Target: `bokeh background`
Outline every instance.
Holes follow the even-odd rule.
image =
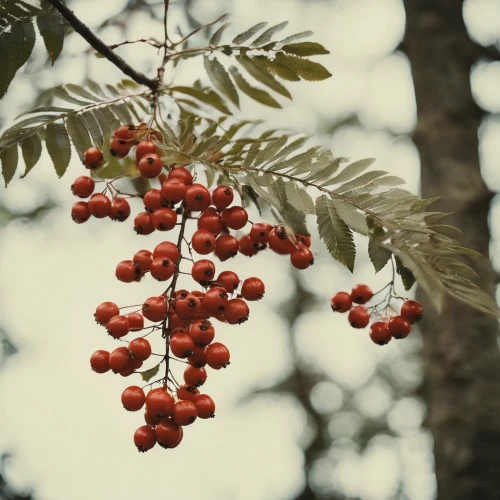
[[[287,259],[265,252],[249,260],[242,256],[217,266],[218,270],[233,269],[243,278],[260,275],[266,282],[266,299],[252,304],[250,320],[238,328],[217,324],[217,335],[231,349],[231,365],[226,371],[212,372],[204,388],[217,402],[217,418],[187,427],[182,445],[174,450],[155,450],[140,456],[132,444],[133,431],[142,423],[142,414],[127,413],[121,408],[120,395],[125,386],[140,382],[138,377],[98,376],[89,370],[88,358],[95,349],[112,349],[115,345],[94,322],[93,313],[98,303],[111,299],[120,305],[137,304],[157,292],[157,285],[148,280],[130,286],[117,282],[113,274],[117,262],[133,255],[140,248],[153,248],[162,236],[137,237],[129,225],[93,220],[78,227],[68,215],[74,201],[69,186],[83,168],[75,156],[66,175],[59,181],[47,157],[24,179],[15,178],[7,189],[0,187],[0,322],[3,351],[0,358],[0,451],[5,452],[1,470],[3,498],[124,500],[146,498],[241,500],[316,499],[396,499],[429,500],[437,498],[432,436],[425,426],[427,409],[423,395],[422,336],[416,327],[408,339],[381,348],[370,341],[367,331],[352,331],[343,315],[332,314],[328,301],[333,293],[363,281],[378,289],[390,280],[389,268],[375,275],[366,253],[366,241],[361,238],[354,276],[330,258],[311,223],[316,265],[303,272],[293,272]],[[420,158],[411,136],[418,120],[410,63],[400,46],[405,34],[405,8],[401,0],[187,0],[171,1],[168,24],[171,35],[179,28],[183,34],[230,11],[228,38],[263,20],[273,24],[289,19],[286,35],[312,28],[315,39],[331,51],[320,60],[334,76],[324,82],[290,84],[294,100],[278,112],[244,99],[239,118],[266,120],[266,128],[285,127],[316,137],[319,144],[330,147],[335,155],[358,159],[376,156],[376,166],[405,178],[410,192],[420,193]],[[98,82],[115,83],[123,77],[107,60],[96,58],[79,35],[69,34],[61,58],[49,69],[40,39],[28,65],[19,73],[0,105],[0,124],[4,130],[20,112],[27,110],[41,90],[66,82],[82,84],[88,76]],[[109,44],[146,37],[162,39],[162,2],[73,0],[70,7]],[[486,113],[480,131],[481,173],[492,192],[500,189],[497,165],[500,157],[500,63],[480,59],[470,72],[474,99]],[[500,37],[500,3],[495,0],[466,0],[463,14],[470,36],[483,45],[493,45]],[[154,75],[159,59],[155,49],[144,44],[122,47],[119,53],[138,70]],[[202,75],[201,62],[190,58],[165,78],[188,84]],[[490,219],[493,264],[500,262],[500,204],[493,199]]]

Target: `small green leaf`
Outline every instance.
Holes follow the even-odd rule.
[[[141,372],[137,372],[141,374],[142,379],[146,382],[148,382],[159,372],[160,364],[159,364],[148,370]]]
[[[382,241],[387,238],[386,234],[382,227],[376,223],[372,223],[368,243],[368,253],[376,273],[383,269],[393,254],[382,245]]]
[[[240,45],[248,40],[252,37],[258,32],[262,29],[267,26],[268,22],[262,22],[253,26],[244,32],[235,37],[232,41],[233,44]]]
[[[26,168],[24,173],[22,177],[26,176],[36,164],[39,160],[42,151],[42,147],[40,138],[38,134],[34,133],[22,141],[21,146],[22,153]]]
[[[330,72],[325,67],[318,63],[298,57],[285,55],[281,53],[278,53],[274,61],[287,67],[303,79],[309,81],[319,81],[324,80],[332,76]]]
[[[71,145],[65,125],[57,123],[50,123],[46,128],[45,140],[46,142],[46,147],[54,165],[56,172],[59,177],[63,176],[69,164],[71,156]]]
[[[304,31],[290,36],[284,39],[279,42],[281,44],[288,44],[302,38],[305,38],[313,35],[313,31]]]
[[[271,41],[273,35],[277,33],[283,29],[288,25],[288,21],[283,22],[269,28],[265,31],[255,40],[250,45],[255,47],[266,44],[267,42]]]
[[[332,198],[333,204],[337,212],[340,217],[350,229],[363,235],[368,235],[368,228],[366,220],[366,215],[363,213],[358,211],[358,209],[352,204],[337,198]]]
[[[209,78],[216,89],[220,91],[224,95],[236,106],[239,108],[239,101],[238,94],[224,66],[215,58],[211,60],[206,56],[204,58],[204,66]]]
[[[396,256],[395,258],[396,264],[396,268],[397,272],[401,277],[405,290],[410,290],[413,286],[415,284],[416,280],[412,272],[404,266],[400,258]]]
[[[190,87],[177,86],[175,87],[170,87],[169,91],[177,92],[191,96],[203,103],[211,106],[215,108],[225,114],[230,114],[230,111],[227,107],[224,102],[218,94],[208,89],[203,91]]]
[[[81,114],[81,116],[92,139],[93,145],[102,149],[105,134],[102,131],[97,120],[96,120],[95,116],[92,111],[88,111]]]
[[[300,57],[304,57],[316,55],[329,54],[329,51],[324,48],[321,44],[314,42],[302,42],[298,43],[294,43],[285,45],[280,49],[289,54],[295,55]]]
[[[285,185],[287,197],[289,203],[300,211],[309,214],[315,214],[315,206],[314,202],[310,196],[304,188],[298,186],[296,182],[289,182]]]
[[[37,16],[37,25],[44,42],[48,54],[53,64],[55,62],[62,50],[64,41],[64,29],[61,16],[55,12]]]
[[[16,144],[2,151],[0,155],[0,159],[2,167],[2,174],[4,178],[6,188],[12,179],[16,171],[19,157],[18,152],[18,148],[17,144]]]
[[[225,30],[231,23],[225,23],[213,34],[209,41],[209,45],[212,46],[218,46],[220,42],[222,35]]]
[[[300,78],[297,72],[285,65],[280,62],[277,57],[275,59],[271,60],[264,56],[256,56],[251,59],[255,64],[259,65],[266,69],[269,72],[285,80],[290,81],[300,81]]]
[[[65,123],[70,137],[73,144],[79,156],[81,161],[83,161],[84,153],[88,148],[92,146],[92,141],[90,137],[85,123],[80,115],[73,114],[66,117]]]
[[[98,98],[80,86],[75,84],[74,84],[69,83],[64,85],[65,89],[70,92],[78,96],[86,99],[92,102],[101,102],[101,99]]]

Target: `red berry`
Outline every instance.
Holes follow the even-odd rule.
[[[147,360],[151,354],[151,346],[149,341],[144,338],[140,337],[131,341],[128,346],[128,349],[133,358],[143,361]]]
[[[169,172],[168,176],[168,180],[170,180],[176,178],[182,180],[186,186],[192,184],[193,180],[193,178],[190,172],[185,168],[181,166],[182,167],[176,167]]]
[[[129,142],[132,142],[135,138],[135,127],[132,125],[122,125],[116,129],[113,135],[113,138]]]
[[[73,221],[79,224],[85,222],[90,219],[91,214],[90,210],[88,206],[88,202],[80,201],[75,203],[74,203],[72,207],[71,214]]]
[[[241,294],[244,299],[249,301],[253,301],[260,300],[264,296],[265,290],[265,286],[261,279],[255,277],[251,277],[244,280],[241,290]]]
[[[370,336],[373,342],[379,345],[384,345],[388,343],[392,338],[391,334],[389,330],[388,323],[385,321],[378,321],[371,324],[370,330]]]
[[[218,276],[216,280],[215,280],[217,284],[219,284],[225,288],[228,293],[233,293],[239,286],[240,280],[237,274],[231,271],[222,271]]]
[[[109,352],[105,350],[96,350],[92,355],[90,359],[90,364],[93,371],[97,373],[105,373],[111,369],[109,362]]]
[[[103,161],[103,155],[100,149],[95,147],[91,147],[84,152],[84,160],[83,162],[85,167],[90,170],[96,170],[102,165]]]
[[[171,395],[167,392],[165,388],[161,387],[151,390],[147,395],[145,401],[147,411],[150,415],[165,418],[169,417],[172,413],[174,404],[174,400]]]
[[[181,441],[183,437],[183,432],[182,427],[173,422],[172,419],[163,419],[155,428],[155,435],[159,445],[165,448],[175,448]]]
[[[342,291],[335,294],[331,299],[331,306],[332,310],[338,312],[343,313],[351,309],[352,305],[352,300],[350,294]]]
[[[118,158],[123,158],[127,156],[132,146],[132,143],[126,140],[122,139],[114,138],[110,143],[110,152],[111,156]]]
[[[188,186],[184,200],[187,208],[192,211],[202,211],[206,209],[210,204],[210,194],[206,187],[200,184],[192,184]]]
[[[220,185],[213,191],[212,196],[212,202],[219,211],[223,210],[231,204],[234,198],[233,190],[230,186]]]
[[[124,390],[121,397],[121,401],[125,409],[129,411],[138,411],[144,406],[145,400],[145,396],[144,392],[142,388],[138,386],[130,386]]]
[[[203,259],[195,262],[192,267],[191,274],[194,280],[203,285],[208,283],[213,280],[215,273],[215,266],[212,261],[207,259]]]
[[[213,418],[215,415],[215,404],[213,400],[209,395],[205,394],[198,394],[194,399],[194,403],[197,409],[198,417],[204,419]]]
[[[157,210],[161,208],[168,208],[168,202],[164,198],[160,190],[156,189],[150,189],[144,194],[143,201],[146,211],[152,213]]]
[[[150,251],[146,250],[139,250],[133,257],[133,261],[134,265],[138,267],[142,272],[147,272],[150,270],[153,259],[153,255]]]
[[[181,258],[180,252],[175,244],[169,241],[166,241],[161,243],[156,246],[153,252],[153,258],[155,259],[161,257],[167,258],[177,264],[180,262]]]
[[[124,222],[130,216],[131,210],[129,203],[126,199],[117,197],[111,203],[111,207],[109,217],[114,221]]]
[[[204,347],[200,347],[195,345],[193,352],[194,353],[189,356],[188,356],[187,360],[189,364],[197,368],[201,368],[205,366],[207,361],[206,360],[206,348]]]
[[[153,153],[154,154],[148,154],[142,157],[138,164],[139,170],[142,176],[150,179],[155,178],[160,174],[163,168],[163,163],[161,159],[157,155]]]
[[[109,362],[110,366],[114,373],[120,373],[128,371],[132,368],[132,360],[129,352],[126,347],[119,347],[111,352],[109,356]]]
[[[230,229],[237,230],[241,229],[247,224],[248,220],[248,215],[246,211],[243,207],[239,206],[233,206],[235,207],[228,208],[222,211],[221,216],[223,221]]]
[[[111,302],[102,302],[96,309],[94,316],[96,322],[104,326],[105,326],[112,317],[119,315],[119,308],[115,303]]]
[[[411,325],[409,321],[401,316],[395,316],[390,319],[388,328],[391,335],[396,339],[401,339],[406,338],[409,334],[411,330]]]
[[[130,313],[126,315],[125,316],[129,322],[130,330],[131,331],[138,331],[143,329],[144,327],[144,318],[140,312],[133,312],[135,313]],[[130,344],[129,347],[130,349]]]
[[[228,301],[227,305],[224,311],[224,317],[229,324],[241,324],[248,320],[249,314],[249,310],[248,306],[244,300],[237,298]]]
[[[296,240],[304,245],[308,248],[310,248],[311,244],[311,236],[307,236],[296,233],[295,236]]]
[[[128,320],[125,316],[117,315],[110,319],[107,324],[106,327],[109,334],[110,335],[115,338],[120,338],[128,334],[130,330],[130,325]]]
[[[154,143],[150,141],[140,141],[136,149],[136,162],[139,163],[142,158],[146,155],[155,153],[156,149],[156,147]]]
[[[237,255],[239,247],[239,243],[234,236],[226,234],[218,236],[216,240],[214,253],[222,262]]]
[[[419,321],[423,318],[423,309],[420,303],[416,301],[412,300],[407,300],[402,305],[400,314],[404,319],[408,320],[412,324]]]
[[[267,244],[269,240],[269,236],[271,231],[273,230],[273,226],[270,224],[262,222],[253,224],[249,234],[252,240],[257,244]]]
[[[142,313],[144,317],[151,321],[156,322],[163,320],[167,313],[167,305],[165,301],[164,297],[158,296],[160,297],[151,297],[147,299],[144,303],[142,307]]]
[[[228,296],[225,288],[219,286],[215,286],[210,288],[206,293],[202,301],[202,305],[205,310],[211,315],[220,315],[224,310],[227,304],[228,300]]]
[[[155,446],[157,440],[156,439],[155,430],[147,425],[139,427],[134,434],[134,443],[138,450],[138,451],[143,453],[146,452]]]
[[[195,421],[197,417],[197,410],[195,405],[193,402],[186,400],[181,400],[176,402],[174,406],[172,420],[177,424],[183,426],[189,425]]]
[[[143,364],[143,362],[144,361],[133,358],[132,359],[132,372],[137,369],[141,368]]]
[[[350,311],[348,316],[348,320],[350,324],[353,328],[364,328],[369,324],[370,314],[367,308],[361,305],[355,307]]]
[[[176,299],[175,306],[175,310],[179,317],[186,321],[192,321],[197,316],[201,309],[201,303],[199,299],[191,294],[189,294],[187,298],[181,299]]]
[[[97,218],[103,218],[107,217],[110,213],[111,209],[111,202],[109,198],[105,195],[101,193],[96,193],[91,196],[88,202],[88,207],[92,215]]]
[[[373,296],[373,292],[369,286],[365,284],[358,284],[353,287],[351,294],[352,301],[358,304],[364,304],[370,300]]]
[[[71,186],[71,190],[74,195],[82,198],[86,198],[90,196],[93,192],[95,187],[95,182],[91,177],[85,176],[78,176],[75,180]]]
[[[198,387],[202,386],[205,383],[207,376],[206,370],[203,368],[196,368],[190,365],[188,365],[185,370],[183,376],[186,384]]]
[[[152,415],[146,409],[144,413],[144,419],[148,426],[155,426],[161,422],[163,418]]]
[[[308,248],[301,243],[298,243],[298,250],[293,251],[290,255],[290,259],[293,266],[297,269],[302,270],[306,269],[311,266],[314,262],[313,254]]]
[[[167,258],[160,257],[153,260],[150,270],[151,276],[159,281],[165,281],[171,278],[175,271],[175,264],[171,260]]]
[[[193,353],[194,345],[193,339],[189,335],[185,333],[175,333],[170,339],[170,349],[173,355],[179,358],[185,358],[189,356]]]
[[[182,400],[186,400],[194,402],[194,399],[200,394],[198,389],[196,387],[186,384],[181,386],[177,389],[177,394],[178,398]]]
[[[204,211],[198,220],[197,225],[198,229],[204,229],[210,232],[215,236],[219,235],[225,226],[220,216],[216,212]]]
[[[179,178],[173,178],[169,179],[162,184],[161,193],[162,195],[167,201],[175,204],[183,200],[186,194],[187,188],[186,184]]]
[[[205,319],[201,320],[195,320],[191,326],[189,334],[190,334],[195,344],[202,347],[209,345],[213,340],[215,335],[215,331],[210,321]]]
[[[252,239],[249,234],[246,234],[241,237],[239,241],[239,252],[243,255],[250,257],[258,253],[259,249],[259,245],[255,243]]]
[[[207,364],[212,368],[217,370],[225,367],[229,364],[230,356],[229,351],[225,345],[221,343],[214,343],[207,347],[206,356],[207,354]]]
[[[210,253],[214,250],[216,242],[214,235],[209,231],[204,229],[198,229],[192,236],[191,243],[192,247],[197,253],[202,255],[206,255]]]
[[[126,283],[130,283],[135,281],[142,276],[142,272],[140,268],[134,265],[134,262],[131,260],[125,260],[120,262],[119,262],[116,268],[115,273],[116,278],[121,281]]]
[[[150,213],[146,212],[141,212],[135,217],[134,222],[134,231],[138,234],[142,235],[146,235],[150,234],[154,232],[155,228],[152,221]]]
[[[274,227],[269,234],[269,247],[274,251],[279,254],[290,254],[297,250],[297,246],[292,240],[291,236],[283,225],[279,225]]]

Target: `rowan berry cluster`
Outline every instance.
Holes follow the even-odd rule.
[[[195,259],[194,253],[207,257],[211,253],[223,262],[238,255],[251,256],[268,248],[279,254],[290,255],[292,266],[304,270],[313,263],[310,237],[291,232],[285,224],[272,225],[263,222],[251,223],[245,208],[233,204],[235,194],[231,186],[219,185],[211,192],[194,178],[187,168],[180,166],[164,166],[156,145],[149,140],[152,136],[161,143],[161,134],[141,126],[123,126],[116,130],[110,145],[112,155],[123,159],[135,145],[135,157],[140,174],[149,179],[159,179],[159,188],[150,189],[142,195],[126,194],[143,198],[144,210],[134,217],[134,230],[139,235],[148,235],[155,231],[168,232],[178,228],[177,241],[162,241],[153,250],[140,249],[131,258],[118,263],[115,272],[117,279],[126,283],[139,282],[148,274],[158,281],[170,283],[162,293],[145,300],[136,311],[126,314],[114,302],[104,302],[97,307],[94,315],[97,323],[105,327],[110,336],[128,344],[112,351],[100,350],[93,353],[90,360],[91,368],[98,373],[112,372],[127,377],[137,372],[148,359],[156,355],[161,360],[152,370],[165,363],[165,376],[143,387],[134,385],[126,388],[122,395],[122,404],[128,411],[140,411],[145,405],[144,424],[135,432],[134,441],[139,451],[146,452],[157,443],[164,448],[175,448],[183,439],[183,427],[191,424],[198,418],[206,419],[214,416],[215,404],[209,395],[200,393],[199,389],[207,379],[207,366],[215,370],[227,367],[230,363],[230,352],[224,344],[215,341],[215,329],[210,319],[233,325],[241,324],[248,319],[250,311],[247,302],[259,300],[265,295],[265,284],[257,277],[246,278],[243,283],[235,272],[228,270],[217,273],[215,263],[208,258]],[[132,214],[129,203],[110,181],[105,184],[111,199],[104,193],[92,194],[96,185],[92,178],[81,176],[72,185],[72,192],[79,197],[90,197],[89,202],[80,201],[73,206],[72,217],[78,224],[93,217],[124,221]],[[84,155],[84,165],[91,170],[99,169],[104,163],[102,151],[91,147]],[[178,383],[169,364],[171,360],[184,363],[183,384]],[[153,353],[148,335],[157,336],[165,348],[162,354]],[[178,280],[184,275],[195,281],[195,289],[178,288]],[[242,236],[230,233],[242,230],[249,224],[250,230]],[[135,332],[139,336],[129,341],[123,338]],[[188,237],[190,223],[195,226]],[[157,382],[161,387],[152,388]]]
[[[349,323],[353,328],[362,329],[369,325],[371,319],[376,319],[370,326],[370,337],[375,344],[385,345],[392,339],[402,339],[408,336],[414,323],[420,321],[423,317],[423,310],[419,302],[405,299],[399,312],[391,305],[391,299],[402,299],[394,294],[394,285],[392,281],[378,292],[374,294],[369,286],[365,284],[356,284],[350,293],[343,291],[336,293],[331,299],[331,307],[334,312],[344,313],[349,311],[348,318]],[[390,289],[380,302],[369,305],[377,295],[389,288]]]

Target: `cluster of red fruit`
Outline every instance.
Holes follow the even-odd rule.
[[[421,304],[414,300],[405,300],[401,307],[399,314],[390,316],[378,313],[378,307],[383,304],[382,309],[391,309],[396,312],[394,308],[385,300],[378,304],[367,307],[364,304],[368,303],[375,295],[367,284],[359,284],[353,287],[351,293],[343,291],[336,293],[331,299],[331,307],[334,312],[344,313],[349,311],[348,318],[350,325],[354,328],[361,329],[367,327],[372,316],[376,316],[380,319],[372,323],[370,327],[370,337],[375,344],[382,345],[387,344],[392,338],[399,339],[405,338],[409,335],[413,323],[420,321],[423,317],[423,312]],[[392,294],[393,286],[391,282],[388,298]],[[359,305],[352,307],[353,303]]]

